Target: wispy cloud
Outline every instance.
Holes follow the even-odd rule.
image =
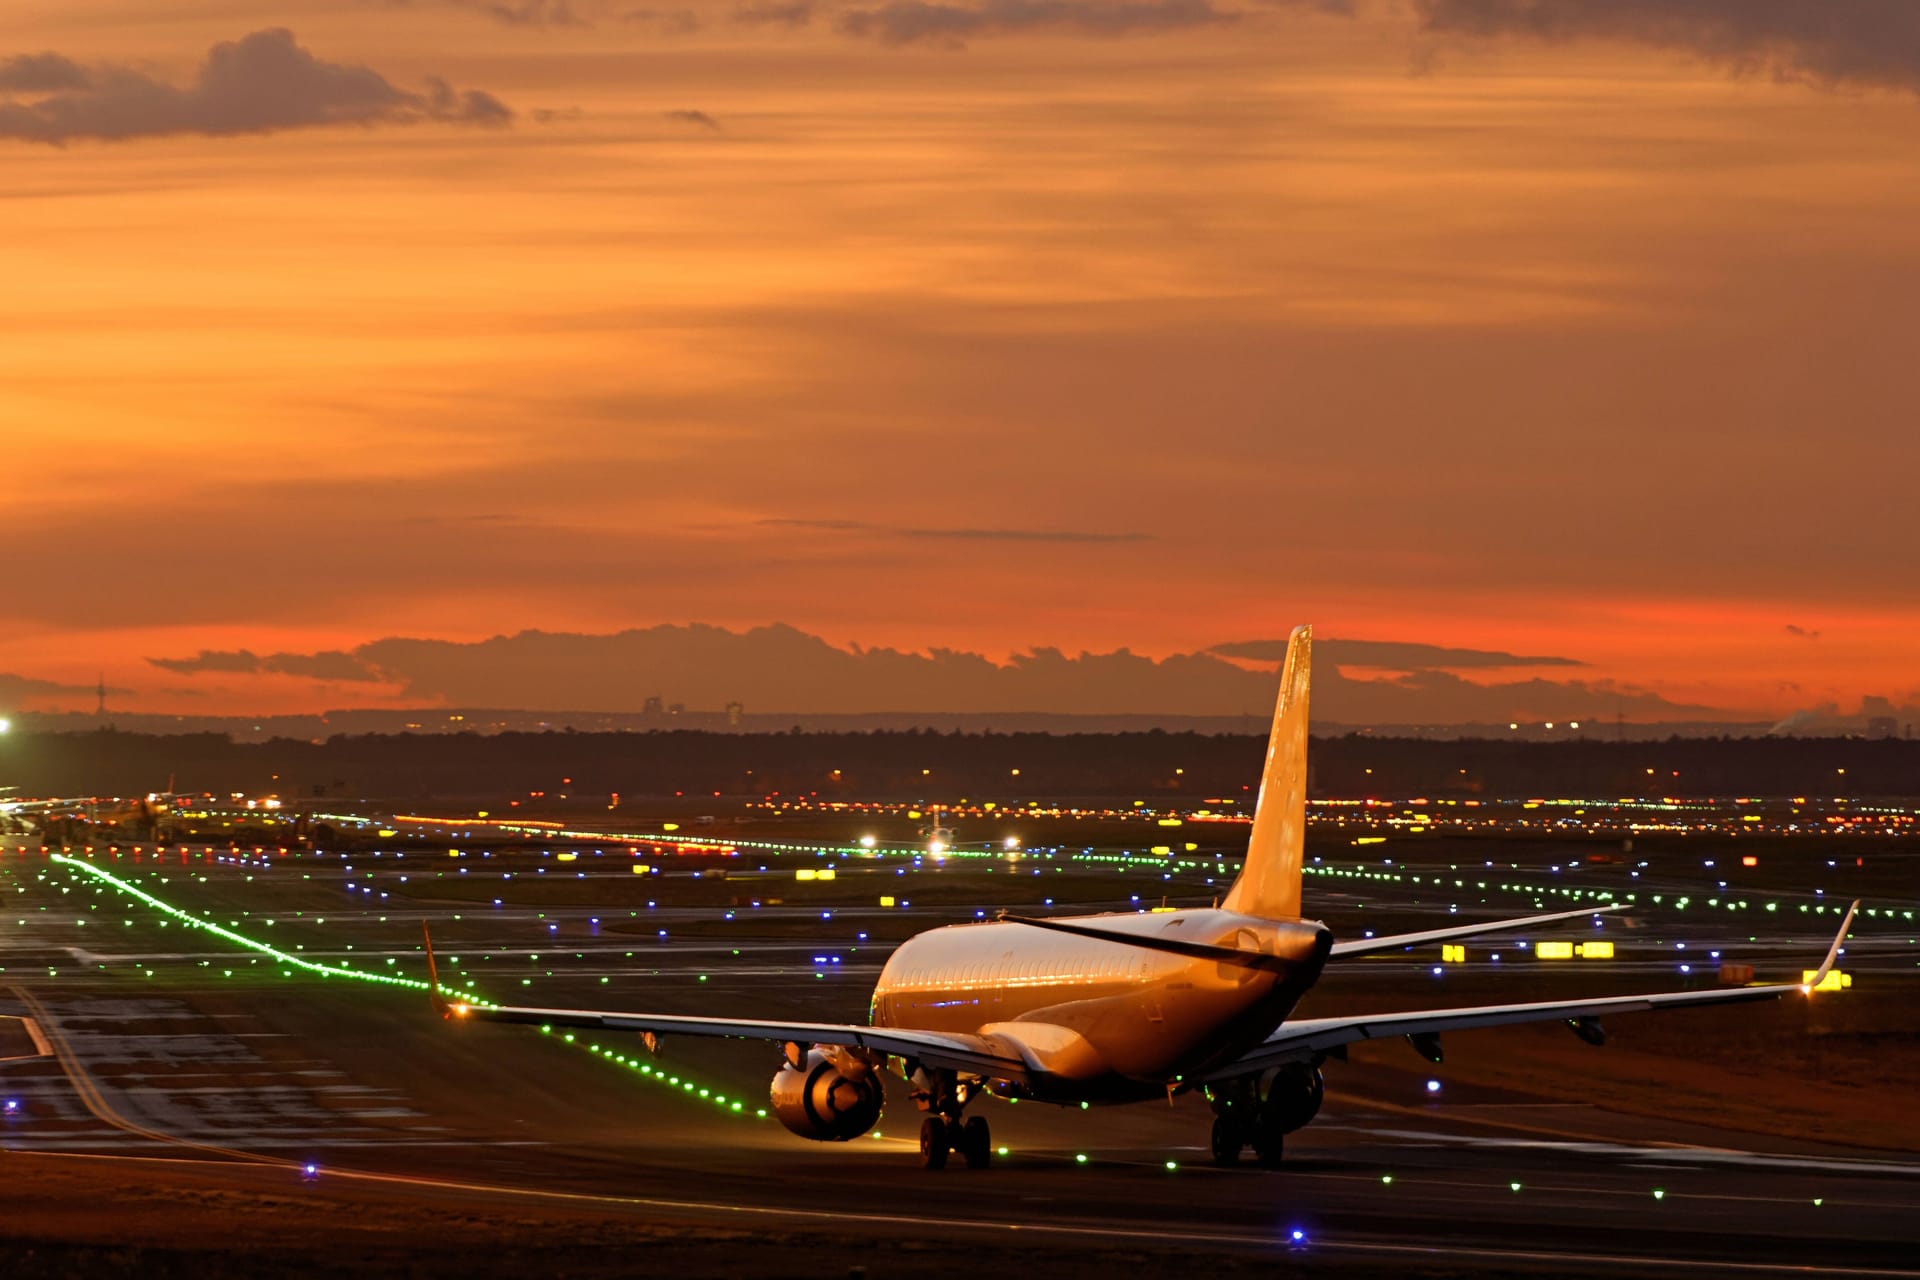
[[[0,709],[15,710],[26,700],[49,695],[93,695],[96,691],[95,686],[64,683],[10,673],[0,672]],[[109,694],[125,695],[131,691],[123,689],[108,689]]]
[[[721,125],[714,117],[703,111],[692,109],[668,110],[663,113],[667,119],[712,131],[721,131]]]
[[[1315,651],[1322,664],[1400,671],[1490,669],[1524,667],[1578,667],[1588,665],[1576,659],[1558,656],[1525,656],[1499,651],[1449,647],[1413,642],[1337,639],[1329,638],[1316,641]],[[1225,657],[1257,661],[1282,661],[1288,645],[1286,640],[1256,640],[1216,645],[1206,652]]]
[[[567,27],[591,25],[574,0],[456,0],[459,6],[477,11],[506,25]]]
[[[851,9],[839,15],[834,26],[842,33],[891,45],[922,43],[962,47],[966,39],[1031,30],[1054,29],[1101,36],[1117,36],[1215,25],[1235,21],[1236,14],[1215,8],[1208,0],[988,0],[968,5],[931,2],[927,0],[894,0],[876,7]]]
[[[229,651],[204,650],[190,658],[147,658],[150,665],[179,674],[190,675],[209,673],[245,674],[283,674],[325,681],[370,682],[382,679],[382,675],[353,654],[337,650],[309,653],[276,653],[262,656],[245,649]]]
[[[917,527],[889,526],[854,520],[830,519],[770,518],[756,522],[762,526],[817,530],[824,532],[860,532],[905,538],[1084,544],[1135,543],[1154,540],[1154,535],[1133,531],[1117,532],[1081,530],[968,527]]]
[[[0,137],[55,144],[84,139],[115,140],[185,134],[230,135],[344,124],[402,124],[429,120],[471,125],[504,126],[514,113],[495,96],[478,90],[457,91],[439,79],[428,80],[422,92],[404,91],[370,68],[323,61],[298,44],[292,31],[275,27],[215,45],[189,84],[175,86],[123,64],[84,65],[53,52],[13,58],[0,66]]]
[[[810,0],[798,0],[792,3],[783,3],[774,0],[770,2],[738,4],[732,12],[732,19],[735,23],[752,26],[781,26],[797,28],[809,25],[814,14],[814,6]]]

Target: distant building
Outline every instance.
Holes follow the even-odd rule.
[[[1867,719],[1866,735],[1871,738],[1893,738],[1899,736],[1899,726],[1896,718],[1892,716],[1874,716]]]

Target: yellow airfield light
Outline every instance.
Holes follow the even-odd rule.
[[[675,831],[681,828],[679,823],[666,822],[661,824],[662,831]]]
[[[1151,848],[1150,852],[1156,855],[1170,855],[1172,851],[1171,846],[1161,845],[1156,845]]]
[[[892,895],[883,895],[879,897],[879,905],[884,908],[890,908],[896,906],[896,898]]]
[[[652,868],[647,864],[633,864],[631,870],[633,874],[649,874]]]
[[[1535,945],[1535,954],[1539,959],[1560,960],[1578,957],[1588,959],[1610,959],[1614,957],[1614,944],[1610,941],[1596,941],[1577,944],[1569,941],[1542,941]]]
[[[1802,987],[1808,991],[1830,991],[1850,988],[1852,984],[1852,975],[1833,968],[1815,985],[1814,981],[1818,974],[1817,970],[1803,970]]]
[[[573,852],[562,852],[557,855],[557,860],[561,862],[572,862],[577,860],[577,853]]]
[[[1375,837],[1357,837],[1352,843],[1360,846],[1380,844],[1385,842],[1386,838],[1374,836]]]
[[[1466,947],[1462,944],[1443,944],[1442,951],[1442,957],[1443,963],[1464,963],[1466,959]]]
[[[1182,820],[1177,818],[1162,818],[1157,820],[1157,825],[1164,827],[1178,827],[1184,824]]]

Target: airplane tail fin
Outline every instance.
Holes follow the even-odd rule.
[[[1296,627],[1289,641],[1250,840],[1243,869],[1221,904],[1225,910],[1271,919],[1298,919],[1301,914],[1311,654],[1311,626]]]

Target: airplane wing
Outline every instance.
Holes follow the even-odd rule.
[[[1313,1059],[1317,1054],[1355,1041],[1419,1035],[1528,1022],[1593,1019],[1609,1014],[1776,999],[1792,992],[1809,992],[1819,985],[1833,965],[1859,907],[1857,900],[1851,907],[1821,965],[1809,982],[1613,997],[1573,1001],[1551,1001],[1289,1021],[1258,1046],[1230,1064],[1207,1074],[1202,1084],[1247,1075],[1282,1064]]]
[[[427,955],[434,1007],[450,1020],[473,1020],[634,1033],[675,1034],[845,1046],[916,1059],[923,1064],[1005,1080],[1026,1081],[1029,1067],[1015,1046],[987,1036],[842,1024],[494,1005],[446,998],[440,990],[429,937]]]
[[[1227,946],[1193,942],[1157,935],[1122,932],[1053,919],[1004,915],[1001,920],[1149,950],[1155,950],[1244,967],[1284,973],[1294,967],[1297,962],[1284,957]]]
[[[1420,944],[1472,937],[1490,933],[1530,927],[1627,909],[1627,904],[1617,903],[1592,908],[1516,918],[1402,934],[1352,940],[1333,944],[1330,954],[1332,959],[1401,949]]]
[[[794,1022],[641,1013],[482,1005],[453,1002],[446,1007],[450,1018],[626,1032],[744,1038],[776,1042],[841,1045],[916,1059],[923,1064],[1002,1079],[1025,1081],[1028,1067],[1011,1047],[984,1036],[841,1024]]]

